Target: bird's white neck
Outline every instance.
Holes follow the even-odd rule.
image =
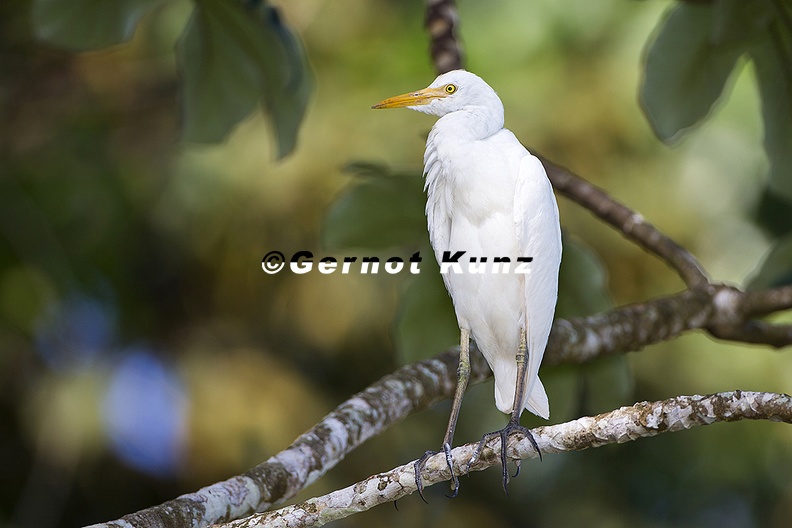
[[[475,106],[471,105],[457,111],[446,114],[437,121],[434,128],[465,139],[478,140],[486,139],[501,130],[504,125],[504,114],[502,105],[492,106]]]

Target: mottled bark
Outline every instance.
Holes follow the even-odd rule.
[[[535,428],[531,431],[542,454],[546,454],[580,450],[616,443],[622,443],[667,432],[684,430],[713,423],[743,420],[768,420],[792,423],[792,397],[782,394],[737,391],[704,396],[681,396],[657,402],[643,402],[592,417],[585,417],[561,424]],[[222,528],[293,528],[316,527],[369,509],[380,504],[397,500],[415,492],[414,466],[412,462],[386,472],[375,475],[346,488],[276,511],[260,514],[226,524]],[[479,471],[500,463],[500,439],[495,439],[486,446],[478,460],[468,467],[478,443],[466,444],[453,450],[454,470],[458,476],[471,471]],[[450,475],[442,452],[428,461],[422,474],[425,487],[448,480]],[[509,457],[516,461],[539,456],[527,438],[520,435],[513,435],[507,445]]]
[[[457,351],[447,351],[431,359],[405,366],[379,380],[363,391],[353,396],[282,452],[243,474],[164,503],[126,516],[116,521],[95,526],[130,527],[189,527],[196,528],[245,516],[291,498],[299,491],[316,480],[362,443],[418,410],[424,409],[441,400],[450,398],[454,391],[456,381]],[[475,354],[472,360],[471,383],[478,383],[490,376],[491,372],[480,354]]]
[[[244,474],[101,526],[168,527],[201,527],[242,517],[287,500],[336,465],[348,453],[365,441],[406,417],[453,395],[456,379],[457,351],[452,349],[428,360],[403,367],[383,378],[345,402],[285,450]],[[763,291],[773,302],[759,303],[758,291],[745,293],[728,286],[713,285],[705,289],[690,290],[646,302],[620,307],[598,315],[555,321],[544,364],[581,363],[600,357],[636,351],[649,344],[668,340],[692,329],[725,328],[744,328],[751,319],[757,306],[785,308],[791,303],[779,301],[792,293],[789,288]],[[478,383],[491,376],[491,371],[479,353],[471,354],[471,383]],[[766,326],[787,332],[777,336],[779,346],[792,344],[792,334],[786,326]],[[763,331],[757,327],[753,334]]]

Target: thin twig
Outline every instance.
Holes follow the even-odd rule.
[[[538,156],[544,165],[550,180],[555,190],[589,210],[599,218],[619,230],[622,234],[662,260],[678,273],[687,286],[692,289],[706,287],[710,282],[708,277],[697,260],[690,252],[660,231],[636,212],[611,197],[602,190],[579,176],[545,158]]]
[[[743,313],[747,316],[756,317],[760,317],[782,310],[792,309],[792,285],[771,289],[767,289],[745,292],[742,302]]]
[[[681,396],[657,402],[643,402],[592,417],[586,417],[561,424],[541,427],[532,430],[533,436],[542,454],[568,452],[655,436],[661,433],[679,431],[714,423],[744,420],[768,420],[792,423],[792,397],[783,394],[734,391],[705,396]],[[253,515],[249,518],[222,525],[217,528],[295,528],[316,527],[369,509],[380,504],[397,500],[415,492],[414,463],[409,463],[387,472],[375,475],[346,488],[276,511]],[[471,467],[467,467],[478,443],[467,444],[453,450],[454,470],[458,475],[467,473],[468,469],[478,471],[499,464],[500,440],[496,439],[488,443],[480,458]],[[450,475],[442,453],[428,460],[423,473],[424,486],[450,480]],[[509,439],[507,448],[510,458],[522,460],[539,456],[528,439],[521,435],[515,435]]]
[[[430,54],[437,73],[441,74],[453,70],[462,68],[463,62],[461,47],[456,32],[456,27],[459,21],[456,6],[454,0],[426,0],[426,13],[425,24],[430,36]]]
[[[775,348],[781,348],[789,346],[792,341],[792,325],[773,324],[762,321],[753,320],[747,322],[743,325],[734,327],[717,327],[709,329],[710,333],[715,337],[732,341],[736,341],[751,344],[757,344],[771,346]]]

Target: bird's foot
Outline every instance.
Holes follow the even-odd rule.
[[[434,451],[428,451],[414,463],[414,467],[415,483],[420,496],[423,501],[428,504],[423,494],[423,484],[421,472],[429,458],[439,453]],[[451,476],[451,494],[446,497],[453,498],[457,496],[459,487],[459,481],[453,469],[453,458],[451,454],[451,444],[445,443],[442,451],[445,455],[446,463],[449,469]]]
[[[538,454],[540,460],[542,459],[542,455],[537,443],[530,430],[516,422],[511,420],[503,429],[483,435],[468,464],[468,473],[471,465],[478,460],[485,444],[495,437],[499,437],[501,441],[501,447],[500,456],[502,468],[502,482],[504,490],[508,496],[508,491],[509,475],[507,465],[508,460],[507,453],[507,448],[508,438],[515,433],[522,433],[529,441]],[[518,459],[514,461],[517,469],[513,477],[518,477],[522,461]]]

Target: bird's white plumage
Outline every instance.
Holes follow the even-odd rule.
[[[425,158],[428,221],[431,243],[439,261],[444,251],[466,251],[463,259],[487,257],[491,264],[495,257],[533,257],[529,274],[501,273],[450,273],[443,276],[452,298],[460,327],[468,329],[494,372],[496,405],[503,412],[511,412],[516,384],[516,354],[522,328],[527,333],[528,361],[524,408],[546,419],[549,415],[548,400],[538,374],[551,326],[557,295],[561,245],[558,209],[542,163],[525,149],[511,132],[503,128],[503,107],[496,93],[482,79],[467,71],[453,71],[438,77],[429,87],[440,87],[450,83],[457,87],[455,94],[412,109],[441,116],[428,137]]]
[[[506,413],[512,412],[517,378],[516,353],[519,347],[521,331],[525,330],[528,356],[524,399],[518,411],[524,408],[544,418],[549,416],[548,400],[538,372],[547,342],[557,299],[558,273],[561,257],[561,238],[557,205],[543,166],[504,126],[503,106],[495,91],[478,76],[463,70],[457,70],[439,76],[427,89],[384,101],[379,107],[406,106],[411,109],[439,116],[428,137],[424,159],[427,197],[426,211],[431,243],[439,262],[444,252],[465,251],[461,273],[449,273],[442,276],[453,301],[460,328],[468,329],[494,372],[496,407]],[[469,273],[469,259],[486,257],[490,266],[496,257],[509,257],[514,265],[520,257],[533,257],[528,274],[508,273]],[[412,100],[419,101],[413,106],[408,103]]]

